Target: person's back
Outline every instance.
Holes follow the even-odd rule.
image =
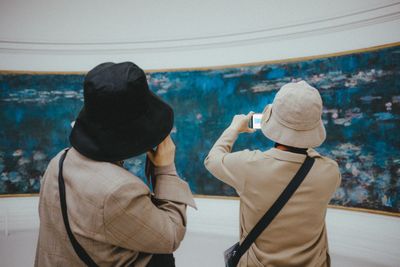
[[[155,267],[175,266],[172,252],[176,250],[185,234],[186,226],[186,205],[195,206],[188,184],[179,178],[174,165],[175,147],[169,134],[173,125],[173,111],[166,103],[149,91],[144,71],[132,63],[127,62],[119,64],[107,63],[99,65],[87,74],[84,85],[85,104],[73,128],[70,138],[72,148],[62,151],[50,161],[41,184],[39,207],[40,225],[35,266],[86,266],[83,250],[97,266],[118,266]],[[122,160],[148,152],[148,155],[153,191],[140,179],[123,168]],[[65,184],[66,209],[62,208],[62,184]],[[67,222],[72,232],[68,234]],[[77,248],[74,238],[82,248]],[[65,155],[64,163],[59,160]]]
[[[248,120],[250,116],[240,118],[239,124],[246,125],[246,127],[235,127],[235,118],[232,124],[222,135],[213,147],[205,161],[206,168],[219,179],[234,187],[240,197],[240,237],[242,241],[276,200],[292,179],[306,158],[306,153],[315,159],[314,164],[306,177],[295,193],[273,221],[243,256],[237,266],[330,266],[328,250],[327,233],[325,225],[325,218],[327,206],[332,195],[340,183],[340,175],[338,166],[336,162],[320,155],[313,149],[298,149],[280,144],[264,152],[258,150],[252,151],[247,150],[231,153],[231,148],[242,128],[246,130]],[[271,106],[263,114],[264,125],[271,115]],[[282,141],[282,138],[272,136],[272,140]],[[304,146],[297,145],[297,147],[305,147],[307,140],[303,140]]]
[[[152,253],[171,253],[177,249],[185,233],[185,222],[181,223],[181,216],[185,216],[185,206],[179,206],[171,207],[169,211],[159,212],[155,206],[148,199],[151,193],[148,187],[139,179],[117,164],[94,161],[82,155],[72,147],[64,163],[63,175],[66,182],[67,202],[69,222],[77,240],[97,264],[101,266],[126,266],[134,263],[137,266],[146,266]],[[60,201],[58,193],[58,164],[62,151],[50,163],[43,180],[41,191],[39,210],[41,223],[39,248],[36,266],[83,266],[72,247],[65,228],[60,210]],[[179,181],[170,170],[160,169],[157,179],[175,179]],[[182,184],[182,189],[186,186]]]

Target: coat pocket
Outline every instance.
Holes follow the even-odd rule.
[[[330,261],[330,256],[328,250],[324,249],[320,254],[316,263],[316,266],[321,267],[329,267],[331,266]]]
[[[264,265],[259,261],[254,252],[251,248],[250,248],[248,252],[248,265],[246,266],[253,267],[264,267]]]

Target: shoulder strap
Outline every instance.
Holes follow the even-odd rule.
[[[63,163],[67,154],[68,150],[67,148],[60,159],[59,162],[59,174],[58,176],[59,190],[61,209],[64,223],[68,236],[73,247],[76,253],[79,257],[87,266],[92,267],[97,267],[97,265],[75,238],[71,230],[68,218],[66,198],[64,178],[62,173],[63,171]]]
[[[257,238],[268,226],[288,201],[297,189],[307,175],[314,163],[315,159],[307,155],[304,162],[298,171],[288,185],[281,194],[271,207],[265,214],[258,222],[240,245],[234,257],[235,257],[236,266],[239,261],[241,257],[249,248],[252,244]]]

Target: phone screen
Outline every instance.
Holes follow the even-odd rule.
[[[261,124],[262,114],[260,113],[257,113],[253,114],[253,115],[251,119],[252,120],[251,124],[251,128],[256,129],[261,129]]]

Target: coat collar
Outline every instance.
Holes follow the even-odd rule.
[[[300,163],[304,163],[305,155],[281,150],[276,148],[272,148],[264,152],[264,155],[280,160],[285,161]],[[315,158],[316,157],[321,157],[321,156],[318,152],[311,148],[307,149],[307,154],[311,157]]]

